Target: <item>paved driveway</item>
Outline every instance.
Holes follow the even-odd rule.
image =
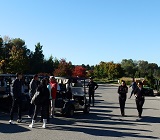
[[[9,117],[7,113],[0,113],[0,140],[53,140],[98,140],[108,140],[117,139],[136,140],[143,139],[141,140],[148,139],[160,139],[160,129],[159,125],[160,121],[160,99],[155,97],[147,97],[144,106],[143,116],[140,120],[137,116],[137,112],[135,104],[134,97],[127,99],[126,104],[126,110],[125,110],[127,117],[121,117],[119,108],[117,90],[117,86],[105,85],[100,85],[96,92],[95,98],[96,102],[95,107],[91,107],[91,110],[90,114],[84,114],[81,112],[76,113],[74,117],[75,118],[56,117],[51,120],[51,123],[47,125],[47,129],[41,129],[42,124],[38,121],[35,125],[35,128],[30,129],[28,126],[32,119],[28,119],[24,113],[23,119],[26,121],[20,124],[10,125],[9,126],[8,121]],[[131,88],[128,92],[130,93]]]

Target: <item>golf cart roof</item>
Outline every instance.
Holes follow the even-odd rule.
[[[76,80],[85,80],[87,78],[81,77],[55,77],[55,79],[63,79]]]
[[[62,84],[71,83],[75,83],[75,81],[85,81],[85,78],[79,77],[55,77],[55,79],[56,79],[58,83],[64,83]]]

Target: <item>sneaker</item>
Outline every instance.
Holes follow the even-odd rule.
[[[46,124],[44,124],[43,123],[42,128],[46,128]]]
[[[22,119],[18,119],[17,122],[20,123],[22,122]]]
[[[32,118],[29,114],[28,117],[28,118]]]
[[[10,125],[11,124],[14,124],[13,120],[9,120]]]
[[[142,116],[140,115],[137,116],[140,118],[142,118]]]
[[[125,114],[124,113],[121,114],[124,118]]]
[[[50,115],[50,118],[53,118],[53,115]]]
[[[32,123],[28,126],[31,128],[33,128],[33,124]]]

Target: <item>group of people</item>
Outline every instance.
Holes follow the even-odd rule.
[[[38,76],[39,75],[34,75],[29,85],[29,96],[31,101],[36,92],[40,93],[39,94],[39,102],[35,104],[31,102],[30,105],[28,113],[28,118],[32,118],[31,124],[28,126],[31,128],[33,127],[35,122],[37,118],[38,113],[41,111],[41,120],[43,123],[42,128],[46,128],[46,124],[49,119],[49,118],[53,118],[54,114],[55,102],[58,85],[54,76],[50,76],[49,80],[48,78],[42,79],[39,83]],[[13,82],[11,88],[12,102],[12,106],[10,112],[10,118],[9,123],[13,125],[13,118],[16,106],[18,109],[18,118],[17,122],[19,123],[22,122],[22,118],[21,114],[22,110],[22,95],[23,97],[22,90],[22,73],[16,73],[16,78]],[[143,83],[138,81],[138,85],[133,79],[133,81],[130,87],[132,86],[132,91],[129,99],[134,93],[138,114],[139,118],[140,117],[142,116],[143,106],[145,99],[144,97],[145,93],[143,87]],[[120,111],[122,116],[125,116],[125,104],[127,96],[128,90],[128,88],[124,80],[122,80],[121,84],[118,88],[119,99]],[[89,101],[90,105],[92,99],[92,106],[94,106],[94,101],[95,103],[94,97],[95,91],[98,87],[98,83],[94,82],[92,77],[88,78],[90,79],[88,84],[87,87],[88,87]]]
[[[55,102],[57,91],[59,88],[58,84],[54,76],[50,76],[48,80],[48,78],[45,78],[40,81],[39,80],[38,75],[34,75],[32,80],[30,81],[29,88],[29,94],[30,104],[28,114],[28,118],[32,118],[31,124],[28,126],[31,128],[33,127],[35,122],[37,118],[38,113],[41,113],[41,122],[43,122],[42,128],[46,128],[46,125],[50,118],[53,118],[54,114]],[[22,106],[23,90],[22,73],[17,73],[16,75],[16,79],[12,81],[11,90],[12,100],[12,104],[10,112],[10,118],[9,122],[10,124],[14,124],[14,120],[13,122],[14,117],[15,109],[18,109],[18,117],[17,121],[18,123],[22,122]],[[92,106],[94,106],[94,101],[95,103],[94,97],[95,91],[98,87],[98,83],[94,82],[92,77],[90,77],[89,80],[89,82],[87,86],[88,87],[89,101],[90,105],[92,99]],[[37,94],[38,94],[38,102],[34,102],[33,100]]]
[[[29,127],[33,127],[35,122],[37,118],[38,113],[41,111],[41,120],[43,123],[42,128],[46,128],[46,124],[48,120],[49,122],[49,118],[53,118],[54,113],[55,101],[57,90],[57,84],[56,80],[54,76],[50,76],[50,78],[48,79],[46,78],[42,79],[39,83],[38,79],[38,75],[34,75],[29,85],[29,96],[31,101],[32,99],[36,92],[40,93],[39,94],[38,96],[39,96],[38,100],[40,100],[36,103],[32,103],[32,101],[30,104],[28,115],[28,118],[32,118],[32,121]],[[22,108],[22,95],[23,97],[22,90],[22,73],[18,73],[16,74],[16,78],[13,82],[11,87],[12,97],[12,105],[10,113],[10,118],[9,123],[11,124],[15,123],[13,121],[13,117],[16,106],[18,109],[18,118],[17,122],[19,123],[22,122],[21,112]]]
[[[49,119],[49,118],[53,118],[54,114],[55,102],[58,85],[54,76],[50,76],[49,79],[45,78],[46,79],[42,79],[39,83],[38,76],[39,75],[34,75],[29,85],[29,96],[31,101],[36,92],[40,93],[39,94],[39,102],[35,104],[31,102],[30,105],[28,113],[28,118],[32,118],[31,124],[28,126],[32,128],[37,118],[38,113],[41,111],[41,120],[43,123],[42,127],[46,129],[46,124]],[[19,123],[22,122],[22,118],[21,114],[22,110],[22,95],[23,97],[22,90],[22,73],[16,73],[16,78],[13,82],[11,88],[12,102],[12,106],[10,112],[10,118],[9,123],[13,125],[13,118],[16,106],[18,109],[18,118],[17,122]],[[144,97],[145,93],[143,88],[143,84],[142,82],[138,82],[138,84],[137,84],[134,79],[130,87],[132,86],[132,90],[131,94],[129,98],[133,95],[135,96],[136,106],[137,106],[138,116],[140,117],[142,116],[143,106],[145,99]],[[128,90],[128,88],[124,80],[122,80],[121,84],[118,88],[119,99],[120,111],[122,116],[125,116],[125,104],[127,96]],[[89,101],[90,105],[92,99],[92,106],[94,106],[94,101],[95,103],[94,97],[95,91],[98,87],[98,83],[94,82],[92,76],[91,78],[90,76],[88,85],[86,86],[88,87]]]
[[[130,94],[129,100],[134,93],[136,105],[138,113],[138,117],[140,118],[142,117],[143,105],[145,101],[145,96],[144,98],[145,93],[143,88],[143,84],[142,82],[138,82],[138,84],[136,83],[134,79],[133,80],[133,81],[131,85],[128,87],[132,87],[131,96]],[[122,116],[125,116],[125,104],[127,96],[128,90],[128,88],[124,80],[122,80],[121,84],[118,88],[119,99],[120,111]]]

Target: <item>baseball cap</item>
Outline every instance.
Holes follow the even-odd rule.
[[[49,80],[50,79],[55,79],[55,77],[54,76],[50,76]]]

